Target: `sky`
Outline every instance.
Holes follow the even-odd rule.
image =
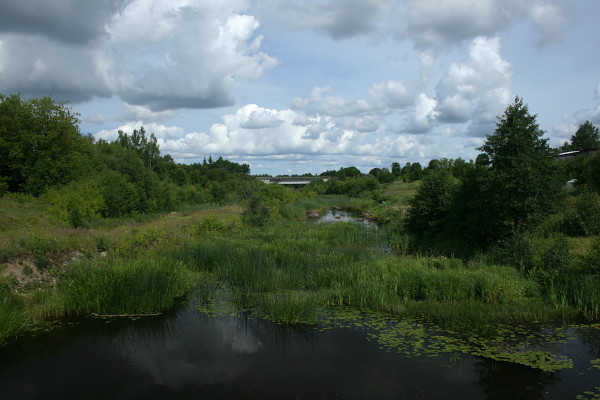
[[[0,0],[0,94],[20,93],[23,98],[50,96],[79,114],[81,132],[109,141],[116,138],[118,129],[128,133],[140,127],[156,135],[162,154],[169,154],[179,163],[191,163],[218,157],[250,165],[252,174],[303,174],[354,166],[363,171],[416,161],[426,166],[430,159],[449,158],[474,159],[487,135],[493,134],[498,117],[517,96],[522,97],[554,148],[569,140],[583,121],[600,124],[600,0]]]

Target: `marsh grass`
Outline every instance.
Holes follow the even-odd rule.
[[[226,230],[212,229],[194,237],[184,245],[163,254],[166,258],[179,260],[195,270],[207,272],[218,282],[230,288],[240,308],[251,308],[258,314],[284,322],[310,322],[315,320],[315,315],[329,307],[346,306],[385,312],[399,316],[416,315],[450,325],[462,326],[515,321],[547,321],[558,316],[573,315],[568,306],[554,307],[544,303],[538,283],[525,277],[512,267],[489,265],[485,259],[466,263],[457,258],[386,255],[380,246],[387,241],[380,233],[368,232],[362,224],[338,223],[328,225],[288,222],[257,229],[243,229],[233,237]]]
[[[265,318],[277,321],[284,321],[288,323],[315,323],[319,321],[319,318],[323,311],[323,308],[319,298],[312,293],[300,290],[292,290],[284,292],[265,293],[256,297],[254,304],[255,308],[261,311]]]
[[[573,308],[582,314],[585,318],[593,320],[600,318],[600,276],[593,274],[580,274],[564,272],[562,273],[538,273],[535,277],[540,283],[543,289],[544,294],[555,308]]]
[[[308,223],[295,218],[281,219],[262,227],[252,227],[243,223],[239,205],[219,208],[203,208],[188,214],[170,213],[145,222],[128,220],[117,226],[109,224],[88,230],[59,228],[52,224],[44,225],[39,213],[31,211],[31,223],[26,229],[16,226],[0,232],[0,257],[39,256],[38,263],[50,269],[59,254],[77,253],[75,260],[55,268],[58,286],[39,289],[18,297],[5,289],[0,306],[0,341],[43,319],[72,315],[156,312],[170,307],[176,297],[184,295],[196,284],[203,282],[202,294],[195,301],[215,304],[215,289],[224,290],[237,307],[280,322],[313,322],[328,309],[346,306],[369,311],[382,311],[394,316],[416,316],[443,324],[474,329],[498,322],[544,322],[551,319],[571,317],[579,313],[589,318],[598,318],[600,301],[597,276],[587,275],[574,279],[554,276],[525,276],[513,267],[492,265],[486,256],[466,262],[458,258],[409,255],[410,238],[394,230],[368,228],[361,224],[340,222],[330,224]],[[291,215],[323,205],[353,206],[350,198],[298,199],[290,211]],[[392,242],[397,252],[391,256],[387,250]]]
[[[5,299],[0,299],[0,344],[2,344],[11,337],[15,337],[25,328],[26,322],[25,313],[21,305],[15,304]]]
[[[106,314],[133,313],[151,313],[166,309],[172,305],[175,298],[184,294],[197,282],[181,262],[170,260],[151,258],[142,258],[135,260],[111,260],[101,263],[85,260],[77,262],[70,266],[60,283],[58,295],[63,308],[63,313],[69,315],[86,315],[91,313]]]
[[[9,283],[6,278],[0,275],[0,345],[7,339],[16,335],[23,330],[26,325],[26,320],[24,308],[21,300],[10,292]]]

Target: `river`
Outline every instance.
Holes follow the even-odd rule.
[[[325,329],[317,325],[281,325],[261,318],[252,318],[241,312],[210,316],[199,310],[192,301],[158,317],[128,318],[86,318],[62,322],[52,330],[23,338],[0,350],[0,396],[1,400],[54,399],[383,399],[556,399],[594,398],[600,384],[600,370],[589,361],[600,356],[600,328],[569,328],[565,339],[552,345],[555,351],[569,356],[574,366],[557,372],[546,372],[514,363],[494,361],[486,358],[456,353],[417,355],[383,346],[370,327],[359,324],[334,324]],[[403,340],[415,340],[405,335]]]

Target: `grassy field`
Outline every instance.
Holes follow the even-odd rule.
[[[383,185],[383,189],[384,195],[393,199],[398,202],[405,202],[411,198],[416,192],[420,183],[419,181],[407,183],[400,181],[397,181]]]

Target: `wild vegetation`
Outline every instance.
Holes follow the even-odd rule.
[[[0,97],[0,273],[0,343],[51,318],[97,314],[140,314],[161,312],[196,287],[196,300],[209,310],[226,297],[239,308],[282,322],[317,322],[329,309],[343,307],[384,312],[392,316],[416,316],[441,324],[473,330],[504,323],[600,318],[600,203],[598,179],[600,155],[578,157],[565,161],[556,161],[535,120],[519,97],[499,119],[496,132],[488,137],[476,161],[433,159],[425,169],[416,162],[401,168],[398,163],[363,174],[353,166],[323,173],[333,179],[314,181],[303,188],[291,189],[275,184],[265,185],[249,175],[249,167],[221,159],[189,165],[176,164],[169,156],[161,156],[155,137],[141,128],[130,135],[120,132],[115,142],[96,141],[79,133],[75,114],[48,99],[22,101],[18,96]],[[354,211],[369,210],[379,227],[350,223],[323,224],[307,220],[307,211],[323,211],[335,206]],[[577,179],[577,187],[565,190],[564,181]]]

